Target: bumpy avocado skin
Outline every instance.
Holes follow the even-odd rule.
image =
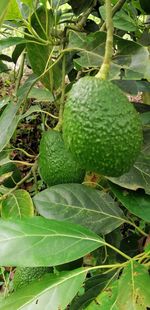
[[[65,148],[64,142],[62,138],[62,134],[56,131],[51,130],[44,133],[40,142],[40,148],[38,166],[39,164],[39,172],[44,182],[49,186],[66,183],[82,183],[84,178],[85,172],[80,166],[73,158],[69,151]]]
[[[70,92],[64,109],[63,128],[63,136],[66,146],[71,152],[79,163],[83,167],[87,170],[93,171],[104,175],[116,177],[128,172],[130,168],[134,163],[140,151],[142,142],[142,127],[139,116],[132,104],[128,100],[127,98],[118,87],[109,81],[103,81],[95,77],[83,77],[75,84],[73,86]]]
[[[14,290],[17,290],[28,285],[29,284],[33,281],[40,278],[46,273],[50,272],[50,268],[48,267],[17,267],[15,273],[13,280],[14,288]]]
[[[146,14],[150,14],[150,0],[140,0],[140,4],[142,9],[143,9]]]

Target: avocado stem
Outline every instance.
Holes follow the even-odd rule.
[[[105,48],[105,53],[104,57],[103,62],[99,71],[96,76],[98,78],[103,79],[101,80],[106,80],[108,76],[110,69],[112,57],[113,51],[113,33],[114,29],[113,26],[112,11],[111,0],[105,0],[106,16],[106,26],[107,32]]]

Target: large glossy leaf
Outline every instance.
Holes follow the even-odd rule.
[[[120,187],[116,186],[113,184],[111,186],[112,191],[125,208],[127,208],[129,211],[137,216],[147,222],[150,222],[150,196],[145,194],[141,192],[136,192],[130,191],[128,192],[124,190]]]
[[[21,102],[15,103],[11,101],[6,107],[0,117],[0,153],[6,145],[7,145],[15,130],[18,124],[19,120],[19,116],[17,115],[16,115],[19,109]]]
[[[69,262],[77,259],[105,244],[105,241],[94,233],[83,227],[65,222],[60,222],[53,220],[48,220],[38,216],[31,218],[22,220],[8,221],[0,220],[0,265],[13,266],[53,266]]]
[[[146,310],[150,305],[150,296],[149,291],[150,283],[150,279],[148,271],[146,267],[136,262],[131,261],[124,270],[119,280],[114,282],[111,286],[106,287],[99,296],[97,296],[95,300],[85,309],[90,310],[110,310],[108,309],[121,310],[119,309],[127,310],[131,309],[138,310]]]
[[[105,193],[105,192],[90,188],[80,184],[62,184],[53,186],[37,194],[34,198],[34,202],[38,212],[43,216],[47,218],[55,219],[63,221],[66,220],[77,224],[77,223],[89,228],[97,233],[106,234],[110,232],[123,223],[125,219],[123,213],[114,201],[109,194]]]
[[[32,200],[28,192],[22,189],[19,189],[10,194],[3,202],[2,200],[2,206],[1,215],[3,219],[13,219],[20,218],[20,219],[33,216],[34,214],[34,209],[33,205]]]
[[[81,286],[84,280],[86,275],[86,271],[82,268],[69,272],[63,272],[58,275],[48,274],[43,276],[40,280],[36,281],[24,288],[19,290],[8,297],[1,301],[0,306],[0,310],[9,310],[7,309],[16,310],[21,309],[26,310],[30,310],[34,309],[39,310],[45,310],[49,309],[52,310],[65,309],[70,302],[77,293]]]
[[[120,79],[121,69],[124,73],[124,79],[131,80],[139,79],[144,78],[150,79],[150,66],[149,53],[147,48],[137,43],[132,41],[126,40],[118,36],[114,36],[114,45],[118,48],[118,52],[113,58],[111,63],[111,67],[109,77],[111,79]],[[105,49],[106,33],[102,32],[98,32],[91,34],[87,36],[82,33],[77,33],[73,31],[70,31],[69,44],[66,50],[76,50],[79,57],[74,60],[75,64],[81,67],[88,68],[90,67],[99,68],[103,60],[104,52]]]

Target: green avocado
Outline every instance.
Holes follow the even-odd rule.
[[[106,176],[116,177],[128,172],[134,163],[140,151],[142,142],[142,125],[138,114],[133,106],[121,90],[110,81],[104,81],[94,77],[83,77],[74,84],[68,96],[65,106],[63,118],[63,136],[66,146],[71,152],[74,157],[83,168]]]
[[[72,157],[70,153],[65,147],[64,142],[62,138],[62,134],[56,131],[51,130],[44,133],[40,142],[40,147],[39,158],[38,162],[40,175],[44,182],[49,186],[65,183],[82,183],[84,178],[85,172],[80,166]]]
[[[140,0],[140,3],[141,7],[146,14],[150,14],[150,0]]]
[[[15,273],[13,280],[14,290],[17,290],[23,287],[28,285],[29,284],[33,281],[40,278],[46,273],[50,272],[51,269],[48,267],[17,267]]]
[[[16,183],[20,181],[21,179],[21,174],[19,170],[15,164],[11,162],[5,164],[1,166],[0,167],[0,177],[1,177],[6,174],[10,172],[12,172],[12,175],[5,180],[3,181],[3,185],[6,187],[11,188],[15,187]]]

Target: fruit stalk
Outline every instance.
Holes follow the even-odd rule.
[[[112,58],[113,50],[113,33],[114,29],[113,26],[112,11],[111,0],[105,0],[106,16],[106,25],[107,33],[105,49],[105,53],[103,62],[101,67],[99,71],[96,76],[98,78],[103,79],[101,80],[106,80],[108,76],[110,68]]]

